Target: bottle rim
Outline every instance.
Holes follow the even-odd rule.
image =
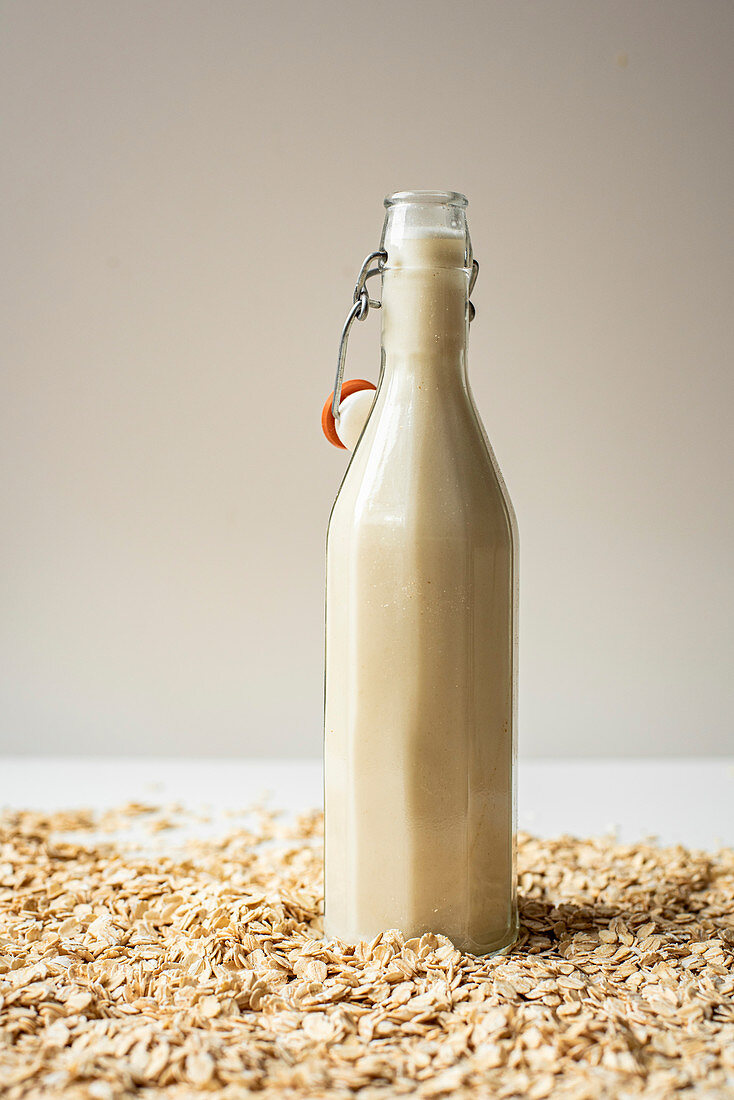
[[[453,206],[462,208],[468,206],[468,200],[463,194],[451,191],[425,190],[413,190],[411,191],[398,191],[388,195],[384,201],[385,208],[389,208],[395,205],[408,203],[423,204],[436,204]]]

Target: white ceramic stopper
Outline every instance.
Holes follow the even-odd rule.
[[[356,446],[367,420],[375,398],[375,389],[362,389],[344,398],[339,406],[340,416],[339,420],[336,424],[336,431],[341,441],[348,450],[353,451]]]

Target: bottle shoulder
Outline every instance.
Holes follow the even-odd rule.
[[[419,417],[406,417],[406,410],[377,409],[378,416],[370,419],[345,474],[332,511],[329,529],[353,529],[360,524],[389,526],[446,535],[472,531],[494,540],[505,535],[510,542],[516,542],[516,519],[507,489],[481,420],[468,390],[462,402],[436,404],[433,409],[421,410]]]

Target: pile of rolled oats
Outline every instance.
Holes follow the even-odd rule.
[[[0,1091],[9,1100],[44,1098],[188,1097],[205,1091],[224,1097],[373,1097],[403,1094],[421,1097],[605,1097],[734,1096],[734,852],[705,853],[595,840],[519,838],[522,937],[509,955],[485,960],[461,954],[439,934],[408,940],[393,932],[353,948],[321,936],[321,816],[313,812],[289,827],[260,811],[255,824],[177,852],[164,846],[155,855],[100,832],[111,824],[86,813],[7,812],[0,821]],[[169,818],[136,804],[114,816],[114,828],[145,818],[154,834],[170,824]]]

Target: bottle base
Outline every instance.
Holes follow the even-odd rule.
[[[449,936],[445,937],[463,954],[469,954],[477,957],[486,958],[509,953],[519,937],[519,921],[516,919],[504,935],[500,938],[487,944],[483,944],[472,940],[456,940]],[[325,939],[330,940],[335,939],[348,944],[359,942],[371,942],[376,937],[364,937],[360,940],[355,940],[351,937],[342,937],[326,923],[323,934]],[[418,937],[423,933],[419,932],[412,935],[407,934],[401,929],[383,929],[383,934],[390,932],[399,932],[407,940]],[[446,935],[436,929],[435,935]]]

